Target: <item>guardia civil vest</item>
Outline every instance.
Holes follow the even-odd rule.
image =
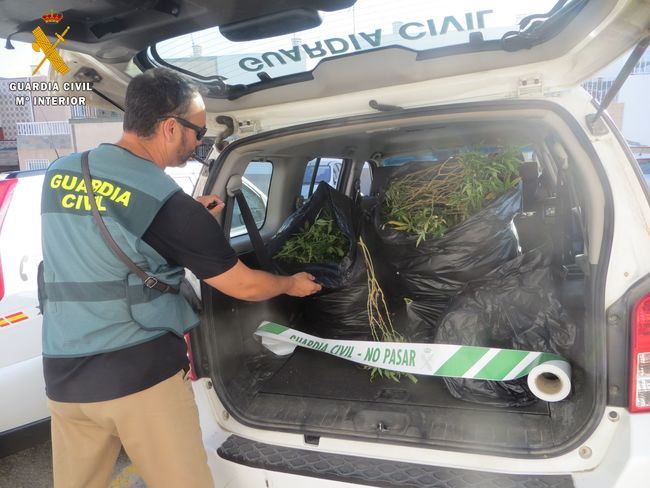
[[[164,293],[149,288],[116,257],[104,240],[92,216],[81,168],[80,153],[59,158],[49,168],[45,177],[42,196],[42,228],[43,268],[41,292],[43,311],[43,355],[51,357],[79,357],[117,350],[152,340],[171,331],[182,338],[184,332],[198,325],[198,317],[180,294]],[[89,162],[96,202],[102,218],[116,243],[145,272],[172,286],[179,286],[184,274],[184,268],[171,265],[141,238],[161,207],[180,187],[156,165],[113,144],[103,144],[89,153]]]

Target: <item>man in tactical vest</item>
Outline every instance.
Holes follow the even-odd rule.
[[[174,71],[156,68],[134,78],[127,88],[122,138],[115,144],[102,144],[87,155],[96,209],[115,243],[140,268],[153,278],[146,283],[109,247],[95,220],[78,153],[60,158],[48,168],[43,188],[42,213],[43,264],[41,294],[43,309],[43,356],[45,381],[51,419],[55,488],[107,488],[122,444],[148,487],[213,487],[199,428],[197,407],[184,372],[188,365],[183,335],[200,322],[182,295],[165,292],[164,286],[178,287],[186,267],[209,285],[232,297],[248,300],[263,300],[282,294],[300,297],[314,293],[321,288],[307,272],[285,277],[250,269],[238,260],[215,217],[225,205],[215,196],[202,197],[199,203],[185,193],[162,170],[186,163],[206,131],[206,110],[198,88]]]

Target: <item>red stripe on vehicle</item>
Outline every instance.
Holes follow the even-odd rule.
[[[10,320],[17,317],[28,317],[22,312],[18,312],[4,317],[5,319]]]
[[[9,319],[10,322],[13,323],[17,323],[28,319],[28,317],[27,316],[23,314],[22,316]]]

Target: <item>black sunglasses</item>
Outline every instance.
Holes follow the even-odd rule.
[[[207,131],[207,127],[201,127],[190,122],[183,118],[173,115],[162,117],[158,120],[163,120],[168,118],[172,118],[179,122],[183,126],[191,129],[195,131],[196,135],[197,141],[200,141],[205,135]]]

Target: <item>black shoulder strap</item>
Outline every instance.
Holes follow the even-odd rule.
[[[88,159],[89,151],[84,151],[81,156],[81,165],[85,184],[93,217],[104,239],[109,247],[114,253],[130,270],[141,278],[147,287],[163,292],[179,294],[179,289],[159,281],[157,278],[149,275],[139,267],[127,256],[113,239],[105,225],[97,207],[95,196],[93,191]]]
[[[238,189],[234,196],[240,208],[241,215],[245,225],[254,250],[262,269],[272,273],[274,272],[274,267],[271,259],[265,247],[256,223],[246,199],[242,191]]]

